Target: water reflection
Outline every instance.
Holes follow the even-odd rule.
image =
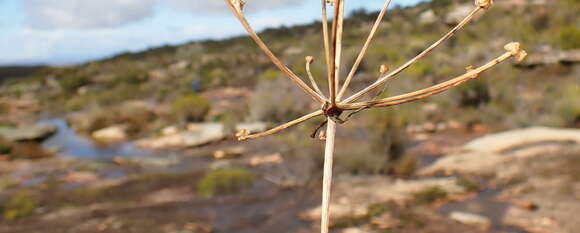
[[[138,148],[132,143],[128,142],[104,145],[98,144],[87,138],[77,134],[73,129],[69,127],[66,121],[61,119],[53,119],[39,122],[40,125],[52,125],[58,127],[58,132],[42,144],[44,148],[54,150],[56,149],[61,155],[65,156],[103,160],[108,160],[117,157],[147,157],[154,156],[158,153]]]

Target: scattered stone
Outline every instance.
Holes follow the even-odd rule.
[[[180,61],[171,65],[170,64],[169,70],[174,71],[180,71],[185,69],[189,66],[189,62],[187,61],[181,60],[183,61]]]
[[[473,5],[469,4],[465,4],[456,7],[449,12],[445,17],[445,23],[449,25],[456,25],[460,23],[473,9]]]
[[[136,145],[140,147],[153,149],[174,148],[195,147],[204,145],[225,139],[228,135],[228,132],[223,124],[219,123],[201,123],[197,124],[192,124],[188,125],[187,130],[175,133],[176,134],[161,136],[162,137],[139,140]]]
[[[167,167],[175,165],[179,163],[179,160],[174,158],[170,158],[148,157],[137,157],[131,158],[115,157],[112,161],[117,164],[120,165],[134,165],[148,167],[146,166],[153,167]]]
[[[209,167],[212,170],[216,170],[232,168],[234,167],[234,164],[230,161],[232,160],[219,160],[210,164]]]
[[[360,228],[353,227],[351,228],[347,228],[343,230],[342,229],[342,233],[370,233],[370,231]]]
[[[280,153],[278,153],[274,154],[265,156],[254,156],[250,159],[248,164],[253,167],[261,166],[271,164],[281,164],[283,161],[283,159]]]
[[[468,151],[491,152],[500,152],[512,148],[529,144],[547,142],[571,142],[580,143],[580,129],[561,129],[542,127],[533,127],[531,128],[514,130],[495,134],[491,134],[474,140],[466,144],[463,148]]]
[[[488,229],[491,225],[491,221],[489,218],[482,216],[470,213],[464,212],[459,212],[455,211],[457,212],[452,212],[450,215],[450,219],[451,219],[464,224],[478,226],[482,228],[483,229]]]
[[[178,133],[179,132],[177,127],[175,126],[170,126],[166,127],[161,130],[161,134],[165,136],[174,135]]]
[[[214,159],[218,160],[221,159],[230,159],[240,157],[244,154],[245,154],[247,150],[246,148],[241,146],[236,146],[238,147],[233,147],[215,151],[213,154]]]
[[[97,140],[99,141],[110,142],[116,142],[123,141],[127,140],[126,126],[124,125],[116,125],[110,127],[104,128],[96,131],[92,133],[92,137]]]
[[[183,188],[172,188],[164,189],[150,193],[145,196],[143,201],[149,205],[154,205],[168,203],[180,202],[184,202],[189,201],[195,196],[191,189],[187,187]]]
[[[434,11],[430,9],[424,12],[419,15],[419,22],[422,24],[431,24],[436,22],[437,20],[437,18]]]
[[[236,132],[238,132],[245,129],[246,130],[253,134],[255,133],[259,133],[267,130],[268,126],[268,124],[263,122],[250,122],[248,123],[243,123],[237,124],[235,128]]]
[[[41,142],[48,138],[57,132],[57,128],[53,126],[29,126],[25,127],[20,127],[16,128],[12,127],[0,127],[0,137],[1,137],[9,141],[15,142],[24,141],[36,141]]]
[[[561,64],[575,64],[580,63],[580,48],[575,50],[561,51],[549,51],[541,53],[536,53],[531,55],[522,62],[517,64],[518,66],[529,67],[548,65]]]
[[[164,80],[169,76],[167,72],[168,71],[166,71],[162,69],[155,69],[157,70],[153,70],[148,73],[149,79],[159,81]]]
[[[538,205],[535,203],[531,201],[525,201],[515,200],[511,200],[510,203],[515,206],[532,211],[536,210],[538,209]]]
[[[72,183],[90,183],[98,180],[98,176],[94,173],[90,172],[83,172],[85,171],[78,172],[74,171],[76,172],[69,172],[64,179],[65,182]]]

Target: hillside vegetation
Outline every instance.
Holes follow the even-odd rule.
[[[253,120],[270,121],[285,121],[306,112],[307,108],[318,108],[307,104],[304,95],[291,85],[247,37],[238,37],[227,40],[194,42],[176,47],[162,47],[138,53],[122,54],[108,59],[70,67],[53,67],[36,70],[29,75],[5,81],[1,85],[3,99],[26,98],[37,101],[41,111],[59,115],[71,112],[84,112],[94,116],[106,109],[102,125],[93,129],[120,121],[128,121],[148,124],[135,126],[140,130],[157,130],[170,122],[189,120],[216,120],[234,122]],[[425,101],[392,110],[403,116],[406,124],[430,121],[453,120],[470,125],[484,124],[497,128],[509,128],[538,125],[577,127],[580,121],[580,69],[577,65],[556,63],[545,65],[518,65],[503,64],[484,74],[482,78],[450,92]],[[402,77],[388,84],[384,95],[391,95],[425,87],[463,73],[465,66],[478,65],[503,52],[503,45],[513,40],[521,42],[533,57],[542,57],[542,54],[579,49],[580,31],[578,16],[580,5],[573,0],[563,0],[513,6],[511,0],[500,3],[420,62],[403,73]],[[461,10],[462,3],[444,0],[423,4],[410,8],[396,8],[388,14],[355,79],[354,87],[361,87],[375,80],[378,75],[378,68],[382,63],[394,68],[415,55],[450,29],[453,23],[452,14]],[[310,55],[318,58],[313,67],[314,76],[322,83],[325,79],[319,22],[289,28],[269,29],[261,33],[264,39],[281,58],[301,76],[305,78],[304,57]],[[346,22],[344,49],[346,67],[352,64],[376,14],[358,10]],[[255,98],[244,98],[225,107],[216,106],[222,99],[233,100],[227,96],[203,94],[226,87],[241,88],[254,91]],[[129,100],[148,103],[156,122],[142,121],[122,112]],[[192,104],[191,108],[202,107],[194,112],[184,110],[184,103]],[[9,103],[1,103],[0,111],[10,109]]]

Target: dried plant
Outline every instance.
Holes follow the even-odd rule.
[[[479,78],[481,74],[509,58],[513,57],[519,61],[523,60],[527,55],[517,42],[508,43],[505,47],[506,52],[485,64],[476,68],[470,66],[464,74],[433,86],[416,91],[392,97],[356,102],[366,94],[381,87],[386,83],[427,55],[474,19],[475,15],[490,8],[493,4],[493,0],[475,0],[474,9],[459,23],[441,38],[428,47],[422,52],[394,70],[390,72],[388,66],[384,65],[380,67],[380,76],[375,82],[347,98],[342,99],[361,63],[389,7],[391,0],[386,0],[384,5],[371,29],[367,39],[342,85],[340,87],[343,24],[344,14],[344,0],[321,0],[323,40],[326,64],[329,94],[325,96],[320,89],[310,71],[310,66],[314,59],[310,56],[306,57],[306,68],[311,87],[307,84],[281,61],[269,48],[252,28],[246,19],[243,11],[245,0],[225,0],[230,9],[260,48],[278,68],[316,102],[320,104],[321,108],[297,119],[261,133],[252,134],[247,130],[242,130],[235,135],[240,140],[254,139],[274,134],[313,118],[321,116],[326,118],[325,123],[318,128],[326,127],[326,133],[321,133],[320,138],[326,141],[324,163],[321,229],[321,233],[327,233],[329,225],[330,195],[331,190],[334,146],[337,124],[343,124],[353,114],[369,108],[378,108],[399,105],[420,100],[445,91],[460,85],[470,80]],[[327,14],[329,6],[333,9],[332,23],[330,29]],[[346,111],[352,111],[345,119],[341,119],[341,115]]]

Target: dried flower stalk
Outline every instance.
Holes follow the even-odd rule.
[[[419,54],[388,74],[389,66],[381,65],[379,78],[373,83],[345,99],[341,100],[358,69],[378,29],[380,24],[388,10],[391,0],[386,0],[383,7],[371,29],[365,42],[342,86],[339,91],[342,44],[342,37],[344,13],[344,0],[322,0],[322,30],[329,91],[327,99],[319,88],[310,70],[310,66],[314,59],[311,55],[306,58],[306,68],[313,90],[308,85],[277,58],[253,30],[243,15],[244,0],[225,0],[232,11],[253,39],[274,64],[294,82],[317,102],[323,105],[321,109],[305,115],[297,119],[261,133],[253,134],[246,130],[242,130],[236,134],[238,140],[254,139],[274,134],[313,118],[323,115],[327,121],[320,126],[326,125],[326,134],[321,133],[320,138],[326,141],[324,163],[321,226],[321,233],[328,233],[330,214],[330,204],[334,147],[337,127],[337,123],[345,123],[340,118],[341,112],[354,110],[354,113],[370,108],[387,107],[417,101],[446,91],[473,79],[479,78],[481,74],[511,57],[519,61],[523,60],[527,54],[516,41],[505,45],[506,52],[487,63],[477,68],[469,68],[466,73],[444,82],[416,91],[396,96],[375,100],[355,102],[371,91],[382,86],[419,60],[427,55],[473,20],[474,16],[478,13],[486,10],[492,6],[493,0],[475,0],[475,7],[462,21],[441,38],[432,44]],[[334,7],[331,33],[328,28],[327,10],[328,4]]]

